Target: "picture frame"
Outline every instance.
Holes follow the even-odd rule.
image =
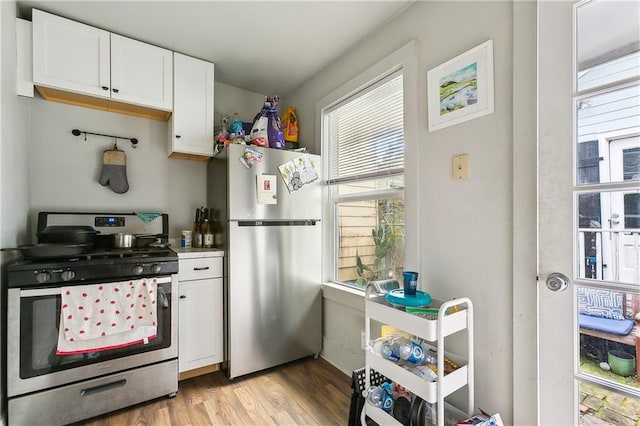
[[[427,78],[428,130],[434,131],[480,117],[494,112],[493,40],[489,40],[428,71]]]

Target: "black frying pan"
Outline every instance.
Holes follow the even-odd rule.
[[[43,259],[47,258],[66,257],[71,257],[87,251],[91,248],[92,244],[87,243],[83,244],[50,243],[49,243],[41,243],[33,245],[25,245],[17,247],[25,258]]]

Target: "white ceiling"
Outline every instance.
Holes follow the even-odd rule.
[[[104,1],[90,0],[80,1],[18,0],[18,6],[22,17],[30,20],[33,7],[129,37],[216,63],[216,81],[263,94],[285,95],[339,56],[348,48],[402,12],[415,1],[303,1],[231,1]]]

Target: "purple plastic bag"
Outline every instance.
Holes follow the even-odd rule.
[[[273,96],[271,97],[266,97],[262,110],[258,113],[254,119],[250,135],[251,139],[251,144],[266,147],[278,149],[284,149],[285,145],[281,122],[278,114],[277,107],[279,100],[279,96]]]

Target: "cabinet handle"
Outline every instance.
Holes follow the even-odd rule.
[[[181,299],[185,299],[188,297],[185,295],[180,295],[179,298]]]
[[[182,138],[181,137],[181,135],[175,135],[176,139]]]
[[[108,90],[110,89],[106,86],[102,86],[102,89],[104,90]]]
[[[206,266],[208,267],[193,267],[194,271],[199,271],[206,270],[210,269],[210,267]]]
[[[112,89],[112,90],[114,93],[118,93],[119,91],[119,89],[114,89],[116,88]]]

